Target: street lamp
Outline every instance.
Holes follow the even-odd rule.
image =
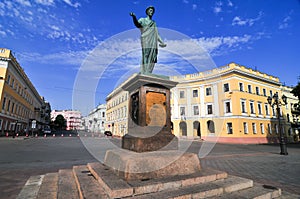
[[[267,99],[268,103],[273,107],[276,106],[277,117],[278,119],[278,123],[280,135],[280,147],[281,151],[280,154],[283,155],[288,155],[286,141],[285,143],[284,132],[282,130],[280,119],[280,106],[282,105],[286,105],[287,103],[287,98],[284,94],[281,99],[280,101],[278,94],[279,93],[275,93],[272,98],[270,95]],[[282,103],[281,101],[282,99]]]

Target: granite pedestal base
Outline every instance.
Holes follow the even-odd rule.
[[[166,132],[168,133],[160,133],[154,136],[152,136],[148,137],[146,133],[144,137],[142,134],[136,135],[138,136],[127,134],[122,137],[122,148],[125,149],[140,153],[142,152],[146,152],[162,150],[177,150],[178,148],[178,138],[174,135],[170,133]]]
[[[143,153],[138,153],[131,151],[120,149],[113,150],[108,150],[105,157],[104,164],[112,168],[117,175],[121,178],[127,181],[132,180],[145,180],[157,178],[161,178],[173,176],[184,175],[192,174],[200,171],[201,167],[199,158],[198,158],[197,154],[189,153],[184,153],[176,150],[147,152]]]

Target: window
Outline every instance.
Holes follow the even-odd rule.
[[[252,127],[253,133],[254,134],[258,133],[256,131],[256,123],[252,123]]]
[[[271,125],[269,122],[267,125],[269,135],[270,134],[272,134],[272,130]]]
[[[278,125],[276,124],[274,125],[276,134],[278,134]]]
[[[105,112],[102,112],[102,116],[104,119],[105,116]]]
[[[180,91],[180,98],[185,98],[185,92],[184,91]]]
[[[269,108],[268,104],[265,104],[265,114],[268,115],[269,115]]]
[[[254,102],[250,102],[250,112],[251,114],[255,114],[254,109]]]
[[[6,83],[9,84],[10,82],[10,80],[11,76],[9,74],[7,77]]]
[[[271,89],[270,92],[270,96],[273,97],[273,93]]]
[[[3,98],[2,110],[6,109],[5,108],[6,102],[6,97]]]
[[[272,116],[275,117],[276,116],[275,111],[275,109],[272,105]]]
[[[245,101],[241,101],[241,111],[242,113],[246,113],[246,102]]]
[[[15,81],[16,80],[12,79],[12,84],[11,82],[12,89],[14,87],[14,83]]]
[[[206,90],[206,96],[208,96],[212,95],[212,88],[211,87],[207,87]]]
[[[261,103],[258,103],[258,114],[261,115],[262,115],[262,110]]]
[[[180,107],[180,114],[181,116],[185,116],[185,107]]]
[[[244,134],[248,134],[248,127],[247,122],[243,122]]]
[[[207,114],[213,114],[212,104],[208,104],[207,107]]]
[[[224,92],[229,92],[229,85],[230,84],[226,83],[222,86],[224,87]]]
[[[239,89],[240,91],[244,91],[244,87],[243,83],[239,83]]]
[[[266,96],[266,90],[267,89],[263,88],[263,96]]]
[[[10,108],[10,105],[11,101],[9,99],[8,103],[7,110],[8,112]]]
[[[199,107],[197,106],[193,106],[193,109],[194,115],[199,115]]]
[[[248,92],[251,93],[252,93],[252,86],[250,85],[248,85]]]
[[[290,122],[290,115],[288,113],[286,117],[287,117],[287,122]]]
[[[198,97],[198,90],[193,90],[193,97]]]
[[[233,134],[233,132],[232,123],[230,122],[228,123],[227,124],[227,133],[229,134]]]
[[[231,106],[229,101],[225,102],[225,113],[231,113]]]
[[[260,94],[259,91],[259,87],[256,87],[256,94],[259,95]]]
[[[262,134],[264,134],[264,124],[262,123],[260,123],[260,129]]]

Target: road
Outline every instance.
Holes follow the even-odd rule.
[[[20,138],[15,139],[9,138],[0,138],[0,198],[7,199],[15,198],[29,177],[33,175],[38,175],[57,171],[64,168],[71,168],[75,165],[80,165],[99,160],[102,161],[106,150],[120,146],[120,139],[116,138],[92,137],[48,137],[46,138],[41,137],[37,138],[24,139]],[[285,191],[293,193],[300,194],[300,144],[288,145],[289,156],[285,156],[279,155],[280,149],[278,145],[252,145],[210,144],[207,148],[212,150],[203,151],[209,152],[207,155],[201,151],[207,143],[199,141],[180,140],[180,150],[182,150],[194,153],[199,153],[202,168],[209,167],[225,171],[231,174],[253,179],[254,181],[280,187]]]

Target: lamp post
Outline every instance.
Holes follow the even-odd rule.
[[[288,155],[286,142],[285,141],[284,132],[282,130],[280,119],[280,106],[282,105],[286,105],[287,103],[287,97],[284,95],[283,95],[281,100],[279,98],[278,93],[275,93],[272,98],[270,95],[267,99],[268,103],[273,107],[276,106],[276,110],[277,114],[278,123],[280,135],[280,147],[281,151],[280,154],[283,155]],[[282,102],[280,101],[282,100]]]

